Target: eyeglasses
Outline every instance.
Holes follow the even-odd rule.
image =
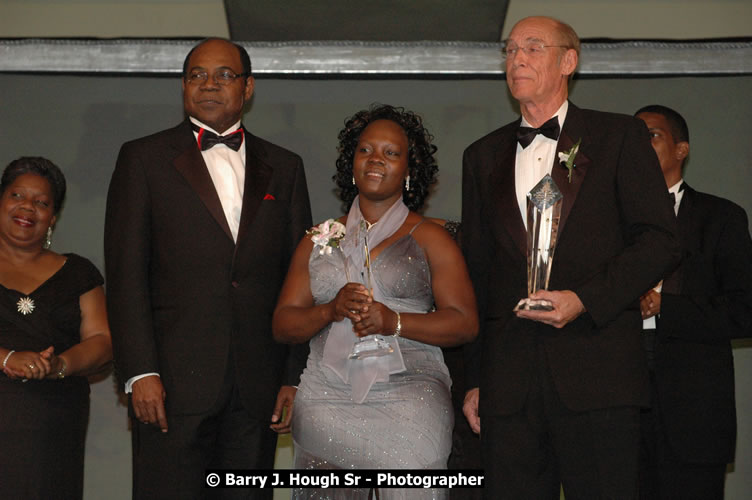
[[[247,77],[246,73],[237,74],[230,70],[219,70],[212,75],[213,81],[220,85],[227,86],[239,78]],[[199,85],[203,84],[209,79],[209,74],[205,71],[193,71],[184,77],[189,84]]]
[[[538,57],[542,55],[545,48],[569,48],[568,46],[554,45],[545,45],[544,43],[534,42],[523,46],[519,46],[513,43],[507,44],[502,48],[502,53],[505,58],[515,57],[520,50],[525,53],[526,56],[533,57]]]

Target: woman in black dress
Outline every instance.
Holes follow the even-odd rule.
[[[0,494],[2,498],[47,499],[51,498],[70,499],[82,498],[84,446],[89,407],[89,385],[85,375],[95,372],[111,360],[111,345],[101,275],[91,262],[75,254],[60,255],[49,250],[50,238],[65,195],[65,179],[57,166],[42,158],[21,158],[9,164],[0,180],[0,360],[3,372],[0,376]]]

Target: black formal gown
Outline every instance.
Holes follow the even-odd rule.
[[[85,438],[89,409],[89,385],[86,377],[74,376],[59,379],[31,380],[24,382],[18,379],[10,379],[0,372],[0,497],[10,499],[80,499],[83,495],[83,478]],[[74,254],[66,254],[67,261],[58,271],[29,295],[0,286],[0,346],[18,351],[41,351],[52,345],[57,353],[62,353],[80,341],[81,313],[79,303],[80,296],[103,283],[102,275],[89,260]],[[27,297],[33,301],[35,310],[25,315],[18,311],[18,300]]]

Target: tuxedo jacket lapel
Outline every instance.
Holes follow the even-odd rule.
[[[214,185],[200,151],[194,137],[188,121],[181,125],[179,132],[180,136],[180,142],[179,146],[182,152],[174,161],[174,166],[186,180],[199,197],[209,212],[230,239],[232,239],[232,235]]]
[[[515,160],[517,143],[515,133],[506,134],[505,139],[499,143],[495,155],[495,163],[490,181],[497,194],[496,198],[499,208],[494,212],[500,215],[502,224],[515,243],[518,249],[523,255],[527,255],[527,235],[517,199],[515,176]],[[513,132],[519,125],[520,119],[512,125]]]
[[[696,191],[684,182],[684,193],[682,197],[677,216],[678,217],[679,235],[683,244],[692,236],[692,210]]]
[[[552,176],[563,196],[561,213],[557,238],[559,242],[568,216],[576,200],[578,193],[591,161],[583,151],[589,146],[586,127],[579,113],[579,109],[570,103],[563,129],[558,142],[552,170]],[[558,156],[559,152],[566,152],[570,150],[580,140],[580,144],[576,154],[571,179],[569,177],[569,171],[562,163]]]
[[[665,278],[662,290],[667,293],[679,294],[681,288],[683,279],[682,272],[682,265],[690,249],[688,243],[692,237],[692,213],[695,191],[684,182],[684,193],[682,197],[677,216],[677,221],[679,230],[678,234],[682,249],[682,260],[674,271],[673,271]]]
[[[244,180],[243,200],[237,240],[238,244],[243,241],[265,195],[271,176],[271,169],[265,162],[266,153],[256,141],[253,135],[246,131],[244,143],[246,150],[245,181]]]

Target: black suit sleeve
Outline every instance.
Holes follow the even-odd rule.
[[[295,249],[307,230],[312,226],[312,218],[308,190],[302,161],[298,159],[290,203],[290,217],[288,231],[288,240],[285,246],[287,254],[286,265],[282,275],[285,275]],[[306,365],[309,352],[308,343],[289,345],[288,356],[286,362],[284,378],[284,385],[298,385],[302,373]]]
[[[489,246],[482,239],[487,234],[483,226],[481,204],[481,192],[477,170],[479,166],[472,152],[468,148],[463,156],[462,199],[462,234],[461,245],[467,264],[470,276],[475,290],[478,307],[480,329],[479,334],[474,341],[464,346],[464,360],[466,383],[467,389],[480,386],[481,344],[487,299],[486,273],[483,271],[489,269],[490,259],[488,252]]]
[[[621,228],[625,244],[623,251],[608,260],[603,267],[586,282],[573,288],[597,326],[602,327],[631,305],[662,276],[677,264],[680,256],[675,217],[656,155],[652,148],[646,126],[641,121],[629,117],[619,123],[624,129],[622,143],[616,159],[616,199],[621,217]]]
[[[107,304],[116,366],[120,379],[124,382],[136,375],[152,372],[159,372],[158,356],[153,332],[152,311],[149,289],[149,262],[151,251],[150,202],[143,162],[135,148],[126,143],[121,149],[108,191],[104,237],[105,263],[107,282]]]
[[[720,232],[692,234],[695,238],[712,234],[715,241],[712,249],[704,251],[704,255],[689,255],[681,268],[682,272],[711,276],[714,282],[705,282],[701,291],[699,286],[683,287],[680,294],[663,293],[661,299],[660,328],[662,335],[694,341],[714,341],[752,336],[752,247],[746,214],[742,208],[734,204],[724,203],[727,209],[718,211],[711,223],[720,225]],[[684,280],[692,280],[688,275]]]

